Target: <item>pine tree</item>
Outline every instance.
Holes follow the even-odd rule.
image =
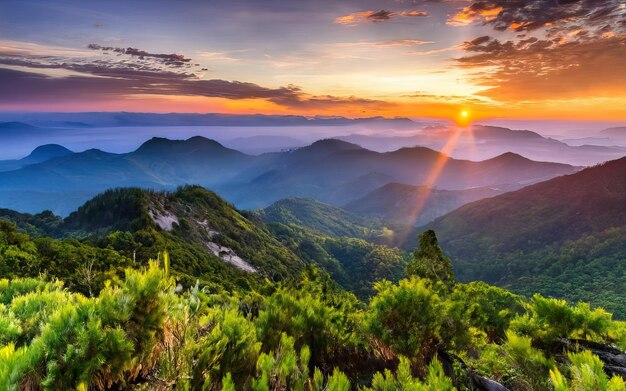
[[[445,256],[438,242],[435,232],[432,230],[428,230],[419,235],[420,248],[414,254],[414,259],[406,266],[406,273],[408,277],[415,276],[441,282],[450,289],[455,282],[452,266],[450,259]]]

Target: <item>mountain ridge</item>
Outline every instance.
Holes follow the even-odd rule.
[[[489,161],[477,162],[447,158],[439,152],[425,147],[406,148],[386,153],[378,153],[347,142],[330,139],[320,140],[308,146],[285,152],[253,156],[225,147],[220,142],[199,136],[183,140],[172,140],[165,138],[154,138],[145,142],[133,152],[116,154],[93,149],[56,158],[28,166],[15,171],[0,172],[0,203],[15,205],[39,204],[37,192],[78,192],[89,197],[108,188],[133,186],[169,190],[188,183],[210,187],[243,209],[263,207],[288,196],[314,197],[320,201],[339,206],[364,195],[388,181],[418,185],[424,182],[439,160],[445,159],[447,163],[432,185],[451,190],[511,183],[528,183],[575,171],[575,167],[556,163],[536,162],[519,158],[515,162],[502,158]],[[351,187],[361,179],[373,175],[377,177],[362,181],[358,187]],[[16,192],[21,192],[26,196],[15,199]],[[56,209],[53,204],[46,209]],[[35,213],[39,210],[24,209]]]
[[[534,292],[561,297],[574,301],[587,300],[596,305],[604,306],[622,317],[626,316],[623,306],[615,304],[626,299],[626,276],[623,264],[626,254],[626,157],[585,169],[576,173],[555,178],[511,192],[469,203],[439,218],[422,228],[434,229],[453,260],[458,274],[462,281],[479,279],[524,294]]]

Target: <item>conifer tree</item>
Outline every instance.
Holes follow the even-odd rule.
[[[406,273],[408,277],[416,276],[434,281],[439,281],[449,288],[453,286],[455,281],[452,266],[450,259],[445,256],[438,242],[435,232],[432,230],[428,230],[419,235],[420,248],[414,254],[414,259],[406,266]]]

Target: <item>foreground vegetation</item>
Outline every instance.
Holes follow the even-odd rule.
[[[530,300],[481,282],[462,284],[455,282],[450,262],[443,254],[432,231],[427,231],[420,237],[420,247],[406,267],[405,277],[397,283],[383,280],[374,284],[375,295],[365,302],[340,288],[326,273],[310,265],[298,277],[275,282],[269,280],[248,289],[230,289],[212,285],[181,286],[178,274],[172,270],[169,255],[165,252],[145,266],[135,265],[121,273],[111,272],[98,293],[77,289],[80,275],[69,289],[63,282],[43,276],[0,279],[0,389],[98,390],[113,389],[157,390],[423,390],[486,389],[497,382],[513,390],[626,390],[617,366],[603,361],[602,349],[626,349],[626,326],[604,311],[582,303],[571,306],[564,301],[534,295]],[[15,247],[5,244],[0,263],[5,265]],[[126,263],[121,255],[115,269]]]

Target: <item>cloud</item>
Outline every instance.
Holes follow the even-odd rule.
[[[377,46],[391,47],[396,46],[415,46],[434,43],[434,41],[426,41],[414,39],[398,39],[396,40],[377,42],[374,44]]]
[[[386,102],[355,97],[339,97],[327,95],[312,95],[293,85],[275,88],[264,87],[254,83],[216,79],[203,79],[185,68],[181,68],[178,63],[191,63],[191,59],[174,55],[163,55],[137,50],[124,50],[118,53],[130,57],[122,60],[102,55],[98,58],[61,57],[16,55],[12,50],[0,51],[0,104],[33,103],[94,100],[99,101],[125,99],[134,95],[159,95],[224,98],[233,100],[254,99],[262,99],[284,107],[309,109],[327,107],[362,105],[389,106]],[[108,48],[92,48],[93,50],[119,52]],[[154,60],[154,63],[146,63],[146,59]],[[64,71],[59,78],[59,71]]]
[[[488,102],[485,98],[468,95],[443,95],[431,94],[419,91],[413,94],[405,95],[405,97],[412,98],[420,101],[433,102],[443,102],[455,104],[484,104]]]
[[[481,3],[475,3],[466,7],[465,7],[459,12],[450,17],[447,22],[448,25],[457,26],[467,26],[479,20],[486,24],[494,20],[501,13],[503,8],[500,6],[488,4],[488,5]]]
[[[473,72],[473,80],[478,86],[488,87],[479,94],[493,99],[503,101],[516,101],[549,100],[582,98],[587,99],[621,96],[626,86],[626,73],[623,68],[626,55],[626,7],[621,0],[562,0],[556,1],[534,0],[481,0],[464,7],[450,19],[448,23],[458,25],[478,23],[492,27],[496,32],[511,31],[519,33],[503,40],[487,35],[465,42],[461,47],[467,54],[456,60],[457,65]]]
[[[130,47],[125,48],[106,46],[100,46],[102,45],[92,43],[87,46],[88,49],[100,51],[107,53],[107,52],[111,52],[136,57],[142,60],[148,58],[155,59],[162,62],[166,65],[171,66],[177,66],[181,67],[190,63],[193,59],[188,58],[181,54],[171,54],[151,53],[147,51]]]
[[[483,0],[473,2],[468,6],[464,7],[449,19],[448,23],[454,25],[466,25],[478,22],[488,25],[499,31],[511,30],[519,32],[536,30],[542,28],[551,28],[574,23],[584,24],[588,27],[601,26],[614,22],[624,28],[625,8],[621,0]]]
[[[409,17],[420,17],[429,16],[428,12],[424,11],[413,10],[397,11],[397,12],[385,10],[374,11],[370,10],[368,11],[361,11],[336,18],[335,22],[343,25],[354,26],[359,24],[371,22],[376,23],[388,21],[398,16]]]
[[[420,11],[413,10],[409,11],[402,11],[397,14],[403,16],[416,17],[420,17],[427,16],[430,14],[426,11]]]
[[[462,45],[455,45],[448,47],[423,51],[408,51],[404,54],[424,56],[431,55],[432,55],[455,51],[463,50],[464,49],[464,45],[460,44]]]
[[[201,52],[196,53],[201,57],[212,61],[231,62],[236,62],[241,60],[230,56],[231,51],[225,52],[216,52],[205,51]]]
[[[479,94],[497,100],[504,101],[585,98],[620,96],[626,87],[626,72],[624,72],[624,58],[626,58],[626,39],[617,36],[592,39],[575,39],[571,40],[528,38],[517,41],[502,41],[488,36],[484,36],[465,43],[464,48],[470,54],[457,60],[458,65],[465,68],[478,70],[475,80],[478,85],[490,87]]]
[[[426,41],[415,39],[395,39],[397,40],[383,41],[369,41],[351,42],[347,42],[332,44],[332,46],[341,48],[352,47],[358,48],[359,47],[369,48],[370,47],[379,47],[383,48],[396,47],[408,47],[417,46],[434,43],[434,41]]]
[[[36,43],[8,40],[0,40],[0,55],[13,56],[47,57],[71,56],[74,57],[87,57],[92,55],[88,50],[80,49],[76,49],[53,46],[34,44]]]

